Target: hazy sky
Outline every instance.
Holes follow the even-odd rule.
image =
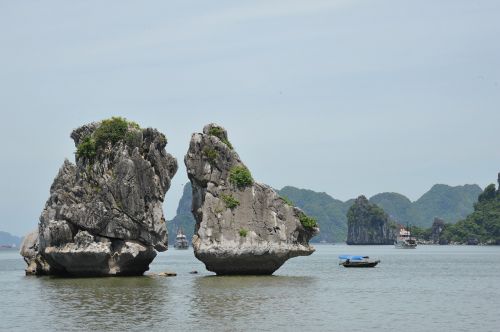
[[[476,183],[482,187],[495,181],[500,168],[500,1],[404,1],[400,0],[326,1],[16,1],[0,0],[0,139],[3,147],[0,156],[0,229],[20,235],[36,227],[39,215],[49,194],[49,188],[65,157],[73,161],[75,148],[68,134],[79,125],[116,115],[159,129],[168,136],[167,150],[177,158],[180,166],[165,204],[166,218],[172,218],[187,177],[183,161],[191,133],[200,131],[205,123],[215,122],[227,128],[232,143],[257,180],[278,188],[289,185],[325,192],[344,201],[363,193],[368,196],[385,191],[399,192],[415,200],[437,182],[452,185]]]

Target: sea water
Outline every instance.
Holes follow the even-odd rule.
[[[396,249],[392,246],[316,245],[316,252],[310,256],[291,259],[272,276],[238,276],[218,277],[207,271],[202,263],[195,259],[192,250],[176,250],[172,248],[158,255],[151,266],[151,272],[172,271],[177,273],[177,277],[150,277],[78,278],[28,277],[24,275],[25,263],[15,250],[0,250],[0,330],[5,331],[190,331],[391,331],[500,331],[500,247],[470,246],[420,246],[413,250]],[[355,254],[368,255],[382,261],[376,268],[356,269],[339,266],[337,256],[341,254]],[[200,273],[191,274],[194,269]]]

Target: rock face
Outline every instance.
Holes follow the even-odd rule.
[[[192,186],[192,210],[196,221],[195,232],[192,240],[195,256],[205,264],[207,269],[218,274],[271,274],[281,266],[288,258],[309,255],[315,250],[308,242],[319,230],[314,221],[309,218],[299,209],[289,205],[269,186],[254,182],[248,170],[230,144],[225,129],[214,124],[205,125],[202,133],[196,133],[192,135],[188,152],[185,158],[188,176]]]
[[[40,217],[38,232],[29,234],[25,240],[21,252],[28,264],[27,274],[96,275],[138,275],[146,271],[156,254],[155,249],[164,252],[167,248],[167,232],[162,207],[166,192],[170,186],[171,179],[177,171],[177,161],[164,150],[167,142],[164,135],[152,128],[142,129],[136,124],[121,118],[114,118],[82,126],[71,133],[77,147],[76,166],[67,160],[63,164],[50,189],[50,196]]]
[[[395,239],[395,224],[391,223],[387,214],[380,208],[374,204],[369,203],[365,196],[359,196],[349,210],[347,214],[348,224],[348,235],[346,243],[350,245],[382,245],[393,244]]]
[[[440,244],[445,245],[449,243],[446,240],[441,238],[441,234],[443,231],[445,227],[445,221],[442,219],[435,217],[431,228],[430,241],[434,244]]]
[[[38,233],[38,229],[31,232],[25,236],[21,245],[20,253],[23,257],[28,266],[25,270],[27,275],[37,275],[50,274],[50,266],[41,255],[39,251]]]

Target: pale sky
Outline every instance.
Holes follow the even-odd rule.
[[[201,131],[204,124],[214,121],[227,128],[231,141],[257,181],[279,188],[289,185],[325,192],[342,201],[363,194],[368,196],[385,191],[400,192],[414,201],[435,183],[454,185],[477,183],[482,187],[496,181],[500,166],[500,1],[492,1],[408,1],[398,0],[332,1],[14,1],[0,0],[0,137],[3,152],[0,156],[0,229],[20,236],[35,228],[49,193],[50,186],[65,157],[73,161],[75,148],[68,134],[79,125],[113,116],[123,116],[145,127],[155,127],[168,137],[167,151],[177,157],[180,167],[165,202],[165,217],[172,218],[187,178],[183,160],[192,133]]]

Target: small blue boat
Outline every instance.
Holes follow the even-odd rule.
[[[368,257],[370,256],[350,255],[340,255],[339,258],[340,260],[339,265],[341,265],[345,267],[374,267],[381,261],[379,260],[372,260]]]

